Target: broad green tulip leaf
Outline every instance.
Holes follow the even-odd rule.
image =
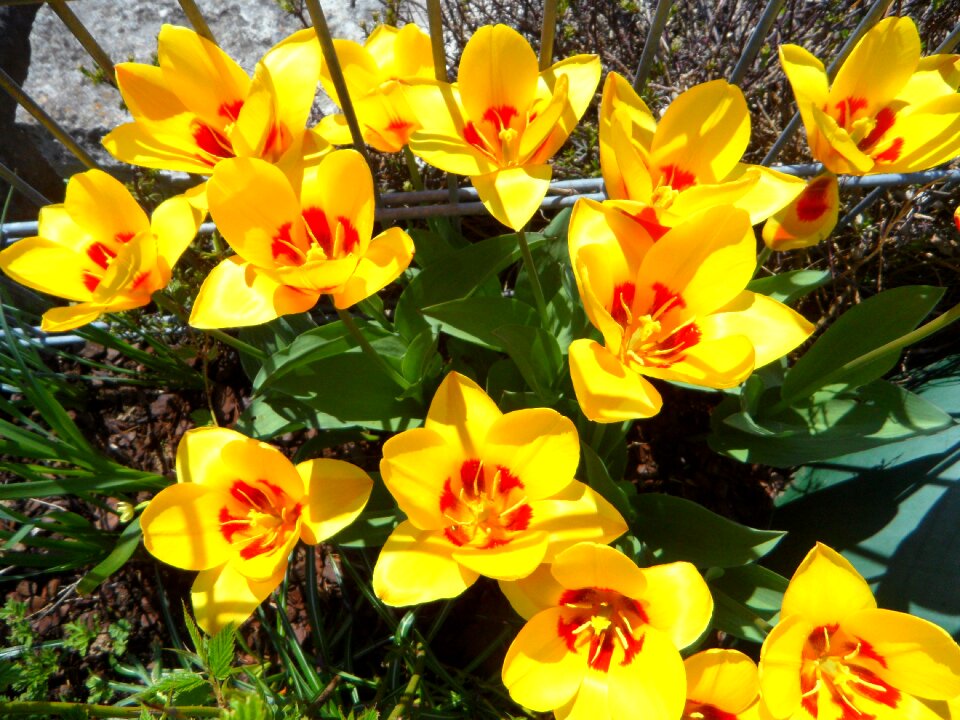
[[[234,427],[240,433],[266,441],[279,435],[308,428],[317,428],[315,421],[316,414],[303,403],[284,394],[271,392],[254,398],[240,417]]]
[[[398,301],[395,318],[397,330],[403,337],[411,339],[429,325],[421,313],[422,309],[442,303],[471,296],[483,283],[520,258],[519,245],[515,233],[491,238],[448,253],[441,260],[426,267],[410,282]],[[533,249],[544,241],[543,234],[527,234],[528,242]]]
[[[505,351],[500,339],[495,336],[495,331],[506,325],[521,325],[534,326],[539,322],[535,309],[529,305],[517,299],[494,296],[474,296],[427,307],[422,309],[423,314],[439,321],[441,330],[448,334],[493,350]]]
[[[716,514],[696,503],[680,498],[659,493],[641,493],[631,498],[635,519],[630,528],[660,563],[687,561],[701,567],[735,567],[753,562],[770,552],[782,538],[783,532],[750,528]]]
[[[607,499],[629,523],[636,515],[636,511],[631,503],[631,497],[626,488],[633,490],[633,496],[636,492],[631,485],[613,480],[599,456],[583,441],[581,445],[585,476],[587,484]]]
[[[308,312],[283,316],[264,324],[241,328],[238,334],[241,340],[271,355],[287,347],[300,335],[316,328],[317,324],[313,320]],[[261,363],[246,353],[238,353],[244,372],[250,380],[255,380],[261,369]]]
[[[726,569],[720,574],[713,577],[708,576],[708,581],[715,603],[713,623],[716,628],[733,636],[759,643],[763,641],[773,624],[772,620],[779,611],[788,582],[787,578],[762,566],[751,564]]]
[[[552,405],[556,398],[555,385],[564,369],[562,354],[555,338],[542,328],[518,325],[500,327],[493,333],[502,344],[507,353],[517,366],[529,386],[537,395],[545,405]]]
[[[900,349],[896,349],[868,363],[847,369],[843,367],[869,352],[897,339],[913,330],[930,312],[944,293],[944,289],[927,286],[906,286],[886,291],[854,306],[833,323],[815,343],[797,362],[786,375],[782,389],[782,398],[786,405],[810,397],[813,393],[828,385],[858,387],[877,379],[894,367],[900,355]]]
[[[437,352],[438,339],[435,333],[430,329],[426,329],[412,340],[401,362],[401,370],[404,377],[413,382],[417,383],[439,371],[442,363],[442,359]]]
[[[829,271],[798,270],[781,273],[768,277],[754,279],[748,284],[747,289],[754,292],[766,295],[784,304],[789,304],[827,283],[832,277]]]
[[[741,410],[738,398],[727,398],[715,409],[711,419],[712,430],[709,440],[711,448],[741,461],[786,467],[822,460],[899,441],[910,437],[937,432],[954,424],[950,415],[930,401],[887,381],[877,380],[854,390],[845,390],[835,395],[826,394],[824,402],[786,409],[775,414],[757,417]],[[764,396],[772,401],[775,396],[775,389]]]
[[[77,586],[77,592],[82,595],[87,595],[97,588],[101,583],[125,564],[137,549],[143,536],[140,526],[140,521],[139,517],[128,524],[120,534],[113,550],[100,562],[83,576]]]

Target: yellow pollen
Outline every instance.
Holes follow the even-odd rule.
[[[870,117],[864,117],[853,122],[850,128],[849,133],[851,139],[854,143],[858,143],[864,138],[868,136],[876,124],[875,120]]]
[[[611,627],[612,623],[611,619],[609,617],[602,615],[593,615],[588,622],[595,633],[602,633]]]
[[[503,164],[508,165],[513,164],[518,160],[517,153],[514,146],[518,137],[517,131],[511,128],[504,128],[498,132],[503,158]]]

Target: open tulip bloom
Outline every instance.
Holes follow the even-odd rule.
[[[935,720],[942,717],[916,698],[931,700],[953,700],[960,695],[960,649],[947,632],[927,621],[904,613],[879,609],[869,586],[848,561],[825,545],[819,544],[807,555],[792,578],[784,596],[780,620],[763,643],[759,668],[764,716],[781,720],[840,720],[868,718],[879,720]]]
[[[734,85],[718,80],[698,85],[682,93],[670,104],[659,123],[629,83],[617,73],[609,73],[605,81],[600,110],[599,133],[601,167],[607,194],[613,205],[634,216],[655,239],[693,214],[711,207],[731,206],[747,210],[752,225],[760,222],[792,201],[804,187],[804,181],[764,167],[739,162],[750,141],[750,117],[742,91]]]
[[[504,587],[513,606],[528,620],[507,652],[502,671],[503,681],[515,702],[536,711],[553,711],[558,720],[621,720],[632,717],[647,720],[678,720],[685,706],[686,682],[680,650],[692,644],[706,629],[713,613],[713,600],[708,587],[694,566],[684,561],[640,569],[624,554],[606,545],[584,541],[558,554],[552,564],[530,577]]]
[[[581,199],[574,207],[569,229],[569,249],[575,276],[588,318],[603,336],[603,345],[591,339],[578,339],[569,346],[570,371],[578,401],[586,417],[597,422],[615,422],[657,414],[662,404],[660,395],[644,376],[715,388],[733,387],[744,381],[754,369],[783,356],[806,339],[814,327],[793,310],[765,296],[745,289],[756,267],[755,239],[747,212],[733,207],[710,208],[670,230],[655,242],[633,218],[612,205]]]
[[[327,150],[330,145],[316,134],[304,131],[316,92],[319,69],[316,36],[312,29],[298,32],[275,47],[257,65],[253,80],[221,48],[189,29],[164,24],[158,39],[159,66],[123,62],[116,66],[117,84],[134,121],[116,128],[104,138],[103,144],[117,159],[136,165],[208,175],[223,158],[254,157],[276,162],[292,147],[312,157]]]
[[[536,55],[523,37],[505,25],[481,26],[467,42],[462,55],[456,84],[419,82],[407,89],[407,97],[422,126],[410,139],[410,149],[428,163],[450,173],[468,176],[485,207],[498,221],[520,231],[536,211],[547,192],[553,171],[547,160],[563,145],[592,99],[601,73],[599,58],[593,55],[578,55],[559,62],[539,73]]]
[[[198,625],[212,635],[228,623],[242,623],[280,583],[286,570],[289,555],[299,539],[309,544],[317,544],[350,524],[363,510],[372,488],[372,480],[362,469],[344,461],[320,458],[293,465],[278,449],[225,428],[205,427],[186,432],[177,449],[177,483],[163,490],[151,500],[141,517],[145,546],[156,558],[181,569],[200,571],[192,587],[192,603]]]
[[[813,157],[833,172],[858,175],[889,172],[912,172],[927,169],[952,159],[960,153],[960,96],[956,91],[960,81],[960,55],[933,55],[921,59],[921,42],[914,22],[911,18],[888,17],[878,23],[862,37],[840,68],[832,85],[822,63],[808,51],[796,45],[782,45],[779,50],[781,63],[794,92]]]
[[[409,23],[400,29],[386,25],[377,26],[362,46],[352,40],[336,39],[334,45],[351,101],[366,142],[382,152],[398,152],[409,143],[410,137],[420,126],[417,116],[406,97],[405,88],[412,80],[433,80],[435,71],[430,37],[414,24]],[[317,128],[324,138],[337,145],[351,144],[352,140],[344,114],[324,116]],[[325,91],[337,104],[341,104],[332,81],[329,68],[321,58],[320,79]]]
[[[0,269],[19,283],[48,294],[74,301],[74,305],[53,308],[44,313],[41,328],[48,332],[69,330],[94,321],[103,313],[132,309],[149,304],[153,293],[165,287],[170,280],[173,266],[196,235],[204,215],[182,195],[163,202],[149,218],[122,184],[102,171],[92,170],[73,176],[67,185],[65,203],[43,207],[40,212],[37,236],[23,239],[0,253]]]
[[[264,323],[286,314],[304,312],[314,306],[322,294],[330,294],[337,309],[347,308],[384,288],[405,270],[413,257],[413,242],[407,234],[395,226],[373,238],[374,212],[373,179],[364,158],[354,150],[337,150],[322,158],[319,163],[291,173],[293,180],[278,167],[254,158],[238,158],[222,162],[215,170],[206,190],[211,214],[226,241],[237,254],[219,263],[205,280],[194,303],[190,324],[200,328],[238,327]]]
[[[384,545],[373,573],[373,590],[388,605],[407,605],[458,596],[482,575],[502,580],[523,578],[567,547],[584,540],[610,541],[627,530],[624,519],[604,498],[573,477],[579,461],[579,441],[573,422],[552,410],[543,408],[517,410],[504,415],[478,385],[458,373],[450,373],[442,382],[430,406],[424,427],[399,433],[384,444],[381,472],[387,487],[408,519],[400,523]]]
[[[694,654],[684,660],[687,685],[686,703],[681,720],[759,720],[759,686],[757,665],[751,659],[739,651],[724,649],[711,649]]]

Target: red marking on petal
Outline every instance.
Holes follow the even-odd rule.
[[[643,623],[649,624],[649,619],[647,615],[641,602],[631,599],[631,602],[634,610],[639,616]]]
[[[896,118],[895,113],[891,108],[885,107],[878,112],[875,118],[875,125],[871,132],[858,143],[858,149],[863,151],[872,146],[889,130],[893,127]]]
[[[493,125],[498,133],[504,129],[509,127],[513,118],[518,117],[518,112],[516,108],[508,105],[504,105],[496,107],[491,107],[486,110],[483,116],[483,120]]]
[[[503,546],[510,542],[509,538],[491,538],[480,548],[483,549],[490,549]]]
[[[667,185],[676,191],[681,191],[695,184],[696,180],[695,175],[691,172],[681,169],[676,165],[673,164],[660,167],[661,177],[661,185]]]
[[[634,283],[627,282],[615,286],[613,296],[610,313],[615,322],[622,326],[627,324],[628,309],[632,307],[635,295],[636,288]]]
[[[269,500],[262,491],[241,480],[236,480],[231,487],[230,492],[231,496],[243,504],[261,511],[264,511],[272,507]]]
[[[854,680],[853,684],[859,694],[892,708],[896,708],[901,699],[901,692],[878,677],[875,673],[858,666],[851,666],[850,670],[857,679],[863,681],[863,683]]]
[[[487,151],[488,147],[472,122],[467,122],[464,128],[463,135],[466,142],[480,150]]]
[[[463,529],[458,526],[456,527],[450,527],[445,529],[444,532],[446,539],[456,546],[460,547],[467,543],[469,539]]]
[[[483,467],[479,459],[470,459],[462,463],[460,471],[461,484],[467,495],[475,497],[484,492],[486,488],[485,475]]]
[[[667,287],[660,283],[654,283],[652,287],[654,294],[654,299],[649,311],[649,315],[657,315],[675,309],[681,309],[685,307],[685,303],[679,293],[671,291]]]
[[[150,271],[143,271],[136,274],[130,286],[130,290],[137,290],[149,279],[150,275]]]
[[[249,527],[249,522],[245,519],[241,517],[232,515],[226,507],[222,507],[219,512],[218,518],[221,533],[227,542],[233,542],[233,536],[238,532]]]
[[[292,265],[301,265],[304,261],[302,254],[297,250],[292,241],[291,234],[291,223],[287,222],[280,226],[277,230],[277,234],[272,238],[271,249],[271,253],[274,260],[283,262]]]
[[[887,149],[873,157],[874,161],[881,163],[885,162],[890,163],[895,162],[900,156],[904,143],[904,138],[898,136]]]
[[[646,207],[639,213],[630,215],[630,217],[638,223],[649,235],[654,242],[660,239],[670,229],[660,223],[655,209],[651,207]]]
[[[524,485],[520,479],[514,475],[505,466],[499,465],[496,467],[500,474],[498,485],[498,489],[502,494],[506,494],[515,488],[523,489]]]
[[[458,503],[458,499],[454,494],[451,487],[451,479],[448,477],[444,484],[443,490],[440,497],[439,506],[441,513],[444,513],[456,507]]]
[[[101,279],[87,272],[83,272],[82,282],[89,292],[94,292],[99,285],[101,281]]]
[[[239,555],[244,559],[250,559],[259,555],[267,553],[274,549],[273,544],[266,543],[262,537],[257,537],[252,542],[241,549]]]
[[[836,115],[835,118],[840,126],[846,128],[848,122],[852,122],[856,114],[867,107],[867,101],[865,98],[849,97],[835,104]]]
[[[811,694],[803,696],[801,700],[802,707],[814,718],[818,718],[818,693],[812,692]],[[804,693],[810,692],[813,688],[814,684],[810,682],[809,687],[802,687]]]
[[[704,704],[694,701],[688,701],[683,714],[684,718],[690,717],[693,713],[697,713],[697,716],[703,720],[738,720],[737,715],[721,710],[710,704]]]
[[[227,137],[205,124],[195,120],[192,125],[192,134],[195,142],[200,149],[209,155],[218,158],[227,158],[235,156],[232,145]]]
[[[566,590],[561,594],[558,603],[558,605],[576,604],[585,603],[592,593],[591,588],[580,588],[582,589]]]
[[[567,622],[562,617],[558,619],[557,634],[565,643],[569,651],[576,652],[576,646],[577,636],[574,631],[586,620],[580,617],[574,617],[572,621]]]
[[[326,215],[322,209],[315,207],[310,207],[302,210],[302,217],[307,226],[312,242],[316,243],[324,252],[327,257],[330,257],[333,251],[333,244],[332,237]]]
[[[803,190],[796,203],[796,211],[798,219],[802,222],[812,222],[817,220],[829,210],[828,191],[831,182],[830,178],[821,178],[811,183]]]
[[[523,504],[511,514],[510,520],[504,526],[506,530],[513,531],[522,531],[528,529],[530,521],[532,517],[532,508],[527,504]]]
[[[135,232],[120,232],[115,234],[114,238],[118,243],[123,244],[128,242],[135,236]]]
[[[392,120],[387,127],[386,130],[393,134],[405,144],[408,140],[413,130],[416,126],[414,123],[398,118]]]
[[[887,668],[887,663],[884,657],[877,652],[870,643],[858,637],[859,649],[858,656],[861,657],[868,658],[876,662],[883,668]]]
[[[237,100],[230,102],[225,102],[219,107],[218,112],[219,115],[226,118],[231,121],[236,121],[244,104],[244,100]]]
[[[624,659],[620,662],[621,666],[625,666],[630,664],[640,651],[641,653],[645,638],[644,634],[638,639],[627,633],[625,637],[627,641],[627,647],[624,648]]]
[[[350,254],[359,243],[358,231],[348,217],[338,216],[337,220],[343,229],[343,246],[342,250],[343,254]]]
[[[104,269],[108,267],[110,261],[116,257],[116,253],[109,248],[104,244],[100,242],[94,242],[87,248],[86,253],[92,262]]]

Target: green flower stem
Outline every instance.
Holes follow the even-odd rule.
[[[204,329],[203,332],[240,352],[252,357],[262,363],[268,359],[267,353],[218,329]],[[184,308],[171,297],[161,292],[153,294],[153,301],[160,307],[174,314],[184,323],[188,323],[188,316]]]
[[[197,34],[216,44],[218,44],[213,34],[200,11],[194,0],[178,0],[180,6],[188,20],[193,27]]]
[[[772,252],[771,248],[765,246],[758,255],[757,260],[757,269],[761,268],[771,256]]]
[[[417,672],[412,675],[399,701],[386,720],[399,720],[404,717],[408,717],[408,711],[416,697],[416,691],[421,679],[422,665],[422,659],[418,654],[417,665]]]
[[[406,163],[412,184],[415,190],[420,191],[424,190],[424,183],[414,156],[408,145],[404,145],[402,150]]]
[[[447,79],[445,48],[443,40],[442,15],[440,0],[427,0],[428,19],[434,64],[435,80],[446,83]]]
[[[545,329],[548,324],[548,319],[545,300],[538,273],[534,264],[533,258],[526,239],[525,233],[522,229],[517,231],[517,235],[524,264],[529,278],[538,312],[540,316],[542,325]]]
[[[373,347],[357,326],[352,317],[346,311],[336,308],[336,311],[340,319],[351,335],[357,342],[364,353],[378,364],[378,365],[390,378],[404,389],[410,388],[410,383],[404,378],[392,367],[385,360]]]
[[[114,65],[106,51],[99,45],[74,12],[67,5],[66,0],[48,0],[48,4],[101,69],[103,73],[103,80],[116,88],[117,84]]]
[[[539,68],[541,72],[547,69],[551,66],[554,46],[555,30],[557,19],[557,0],[545,0],[544,5],[543,23],[541,30],[540,55],[539,58]]]
[[[10,717],[24,715],[55,717],[70,716],[92,718],[139,718],[144,711],[152,717],[178,717],[219,718],[222,712],[220,708],[201,706],[181,706],[159,707],[142,706],[126,707],[67,702],[23,701],[0,702],[0,717]]]

